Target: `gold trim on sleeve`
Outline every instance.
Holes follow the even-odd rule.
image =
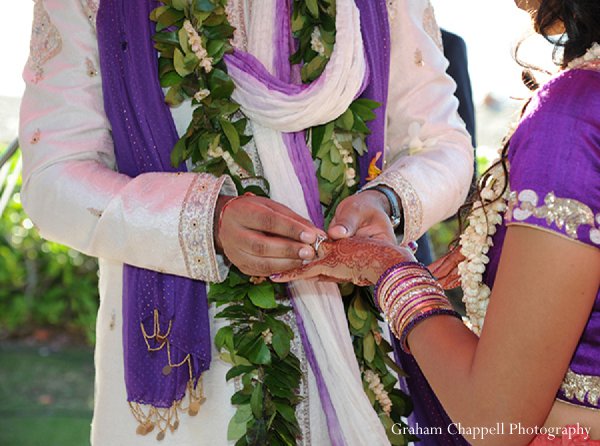
[[[523,222],[532,216],[545,220],[548,225],[555,224],[557,228],[565,233],[571,240],[578,240],[578,230],[581,225],[590,226],[590,239],[595,245],[600,245],[600,214],[595,216],[590,207],[574,199],[559,198],[551,191],[545,196],[543,205],[539,205],[539,195],[534,191],[527,188],[519,192],[512,190],[508,202],[508,209],[505,217],[507,224]]]

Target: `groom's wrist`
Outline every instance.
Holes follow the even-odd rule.
[[[384,185],[377,185],[365,191],[365,192],[369,191],[378,192],[379,200],[381,201],[394,229],[403,226],[403,212],[401,200],[393,189]]]

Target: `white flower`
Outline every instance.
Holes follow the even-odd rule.
[[[206,89],[201,89],[194,94],[194,99],[198,101],[199,102],[201,101],[210,95],[210,90]]]
[[[486,255],[493,244],[492,235],[496,233],[498,224],[502,224],[503,218],[500,213],[506,210],[506,202],[509,193],[507,189],[502,195],[505,183],[504,172],[502,168],[496,168],[490,172],[490,177],[480,192],[482,200],[486,201],[497,200],[483,207],[480,201],[475,202],[471,213],[468,218],[469,226],[460,237],[461,252],[467,259],[459,264],[458,269],[463,289],[463,300],[465,304],[470,327],[473,332],[480,335],[491,292],[489,287],[482,282],[486,266],[490,262],[490,258]]]
[[[206,73],[210,73],[211,72],[213,67],[212,65],[213,59],[209,57],[206,57],[201,60],[200,61],[200,65],[204,70]]]
[[[272,344],[272,341],[273,335],[270,329],[267,329],[261,333],[264,340],[265,344],[270,345]]]
[[[225,159],[225,153],[221,146],[217,146],[215,149],[209,148],[208,152],[207,152],[210,157],[214,158],[218,158],[223,157],[226,161],[227,163],[227,159]],[[228,152],[227,154],[228,158],[232,161],[233,161],[232,157]]]
[[[325,48],[323,42],[321,38],[321,33],[319,28],[315,27],[311,35],[311,49],[316,52],[321,56],[324,56],[325,52]]]

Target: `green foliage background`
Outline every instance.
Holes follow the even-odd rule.
[[[29,335],[35,328],[42,327],[54,328],[84,336],[91,345],[94,341],[95,320],[98,306],[97,273],[97,261],[70,248],[42,239],[25,213],[20,202],[20,179],[18,185],[0,219],[0,337]],[[16,155],[10,162],[16,165]]]

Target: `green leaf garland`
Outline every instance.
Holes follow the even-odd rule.
[[[233,51],[230,41],[234,31],[224,11],[228,0],[161,0],[162,5],[151,12],[150,19],[157,23],[154,45],[159,53],[159,77],[161,86],[166,89],[165,101],[173,108],[190,99],[194,108],[189,128],[172,149],[171,160],[174,167],[190,161],[195,172],[205,172],[218,176],[228,173],[240,193],[250,192],[267,197],[270,185],[262,178],[256,177],[251,159],[242,148],[252,139],[246,132],[247,119],[239,112],[240,106],[230,97],[235,87],[222,57]],[[267,281],[259,283],[232,267],[225,282],[211,285],[208,300],[220,310],[216,316],[229,322],[215,334],[215,343],[222,359],[232,365],[225,378],[236,381],[239,389],[230,400],[238,409],[228,425],[227,438],[237,446],[254,445],[294,445],[301,432],[295,412],[301,398],[298,394],[302,378],[300,362],[290,349],[295,332],[282,319],[293,309],[281,303],[286,294],[283,286]],[[401,371],[389,356],[392,348],[382,336],[378,323],[381,317],[373,305],[369,289],[345,284],[341,286],[347,313],[349,328],[358,363],[363,373],[364,389],[394,445],[404,445],[414,439],[392,434],[391,426],[410,413],[411,405],[407,397],[395,387],[397,381],[393,374]],[[356,157],[366,152],[367,122],[375,118],[373,111],[381,104],[365,99],[356,99],[337,120],[307,130],[307,141],[317,165],[316,171],[326,224],[330,223],[339,202],[357,191],[358,166]],[[335,0],[294,0],[291,27],[299,49],[290,58],[290,63],[301,65],[302,82],[308,83],[319,77],[327,65],[335,44]],[[377,374],[382,387],[375,386],[365,378]],[[392,404],[384,408],[381,389]],[[244,180],[258,179],[262,187]]]

